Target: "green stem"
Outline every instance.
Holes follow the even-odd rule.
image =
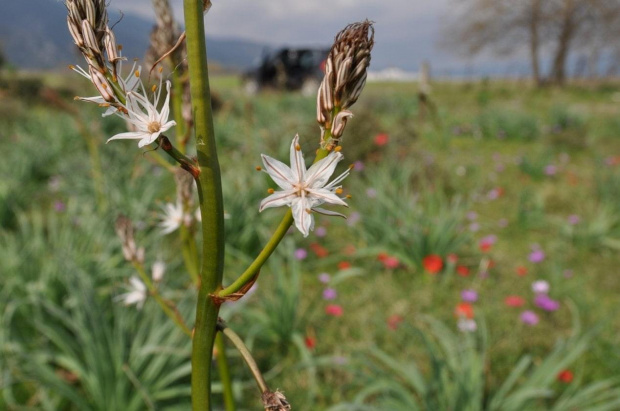
[[[255,360],[241,338],[222,321],[218,322],[218,328],[234,345],[246,363],[257,383],[259,390],[263,393],[270,391]]]
[[[220,377],[223,389],[223,393],[225,408],[226,411],[235,411],[234,398],[232,388],[232,382],[226,353],[226,349],[222,335],[222,333],[217,333],[215,342],[217,350],[217,360]]]
[[[225,297],[235,293],[242,289],[249,281],[253,279],[267,260],[275,250],[293,222],[292,211],[288,210],[277,228],[268,242],[264,247],[256,258],[240,276],[230,285],[217,293],[218,297]],[[317,152],[314,163],[326,157],[330,152],[324,149],[319,149]]]
[[[195,138],[200,175],[196,176],[202,220],[202,232],[203,240],[202,259],[191,360],[192,366],[192,410],[197,411],[211,410],[211,364],[219,307],[209,295],[216,293],[221,287],[224,261],[224,219],[223,202],[220,172],[215,143],[207,64],[207,57],[203,13],[203,0],[184,0],[184,11],[192,109],[194,116]]]
[[[142,264],[135,261],[133,264],[138,274],[148,289],[150,294],[160,306],[166,315],[187,335],[191,337],[192,332],[185,323],[182,317],[176,308],[173,302],[165,299],[160,295],[156,286],[151,280],[147,273],[146,273]]]
[[[292,212],[289,209],[270,239],[253,262],[249,266],[233,283],[224,289],[218,292],[218,297],[225,297],[237,292],[252,279],[275,250],[293,222]]]

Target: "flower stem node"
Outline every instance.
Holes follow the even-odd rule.
[[[318,208],[322,204],[326,203],[347,206],[346,202],[337,195],[337,191],[341,189],[340,182],[349,175],[350,168],[328,184],[328,180],[334,172],[337,165],[344,157],[340,152],[333,151],[326,157],[313,164],[310,168],[306,169],[299,143],[299,136],[295,135],[290,150],[290,167],[279,161],[263,154],[262,158],[265,170],[282,190],[275,192],[263,200],[260,205],[259,211],[272,207],[276,207],[285,205],[291,208],[296,227],[306,238],[314,227],[314,221],[313,212],[318,212],[323,214],[344,217],[342,214]]]

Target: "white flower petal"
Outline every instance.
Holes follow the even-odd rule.
[[[343,214],[329,210],[324,209],[320,208],[312,208],[312,210],[320,214],[322,214],[328,216],[335,216],[347,219],[347,217]]]
[[[339,152],[332,152],[325,158],[312,165],[308,171],[305,180],[310,187],[314,188],[323,187],[334,172],[338,162],[342,160],[344,156]]]
[[[267,208],[276,207],[284,205],[290,205],[291,201],[297,197],[296,192],[292,190],[285,190],[287,191],[282,191],[272,194],[266,198],[262,200],[259,208],[259,212],[261,212]]]
[[[290,148],[290,155],[291,169],[293,177],[293,184],[303,182],[305,178],[306,169],[302,151],[301,151],[299,143],[299,136],[295,135]]]
[[[155,133],[149,134],[142,139],[138,144],[138,147],[141,148],[154,142],[155,142],[161,133],[161,131]]]
[[[293,185],[296,181],[293,180],[293,175],[291,169],[283,163],[271,157],[264,155],[261,155],[265,169],[265,170],[279,187],[285,190],[291,189]]]
[[[118,134],[108,139],[106,143],[113,140],[126,139],[141,139],[145,138],[145,133],[140,131],[136,131],[134,132],[126,132]],[[150,133],[147,133],[147,137],[148,135]]]
[[[309,205],[305,199],[300,197],[298,197],[292,202],[291,206],[292,214],[295,221],[295,224],[298,229],[303,235],[305,237],[307,237],[314,226],[314,218],[309,207]]]
[[[312,197],[321,201],[315,205],[321,205],[319,204],[327,203],[346,206],[348,207],[347,203],[339,197],[334,193],[328,190],[324,189],[308,189],[307,191],[312,194]]]

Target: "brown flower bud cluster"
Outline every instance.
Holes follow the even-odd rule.
[[[317,120],[321,128],[321,147],[330,150],[339,144],[339,139],[342,135],[348,119],[353,115],[348,109],[357,101],[366,82],[367,74],[367,69],[370,63],[371,53],[374,43],[374,29],[371,21],[367,21],[350,24],[336,35],[334,43],[326,60],[325,75],[317,95]]]
[[[262,393],[262,400],[265,411],[291,411],[291,405],[287,400],[283,393],[277,390],[274,393],[268,390]]]
[[[71,36],[85,58],[89,69],[85,70],[102,97],[104,101],[116,106],[117,100],[114,89],[110,83],[110,79],[116,83],[118,63],[123,59],[120,55],[114,34],[108,25],[108,16],[106,8],[106,0],[66,0],[65,2],[68,12],[67,22]]]

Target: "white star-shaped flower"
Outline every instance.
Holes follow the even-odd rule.
[[[147,289],[145,284],[136,276],[132,276],[130,279],[129,292],[120,295],[115,298],[116,301],[122,301],[123,304],[127,306],[132,305],[136,305],[138,309],[141,309],[147,297]]]
[[[259,211],[272,207],[276,207],[285,205],[291,207],[296,226],[305,238],[314,227],[313,211],[328,215],[334,215],[344,217],[342,214],[316,208],[325,203],[348,206],[337,194],[341,187],[339,183],[348,176],[350,168],[331,182],[327,184],[337,165],[345,157],[339,152],[333,151],[328,156],[312,165],[308,170],[306,168],[299,143],[299,136],[295,135],[290,150],[290,157],[291,167],[277,160],[265,155],[261,155],[266,171],[282,190],[274,193],[262,200]]]
[[[140,79],[141,67],[134,62],[130,72],[126,78],[118,77],[118,83],[120,88],[126,94],[135,90],[140,86],[143,87]],[[111,105],[100,95],[92,97],[75,97],[79,100],[98,104],[103,107],[107,107],[106,111],[101,115],[104,117],[117,113],[117,108]],[[72,66],[69,67],[77,73],[86,78],[92,81],[90,74],[79,66]],[[119,69],[120,73],[122,66],[122,60]]]
[[[136,131],[121,133],[110,138],[107,142],[119,139],[136,139],[140,140],[138,144],[139,148],[152,143],[164,132],[177,124],[174,120],[168,121],[169,112],[169,103],[171,82],[166,81],[167,95],[160,113],[157,108],[162,89],[161,84],[154,96],[154,100],[152,104],[148,98],[134,91],[127,92],[125,107],[128,113],[115,112],[120,116],[136,127]]]

